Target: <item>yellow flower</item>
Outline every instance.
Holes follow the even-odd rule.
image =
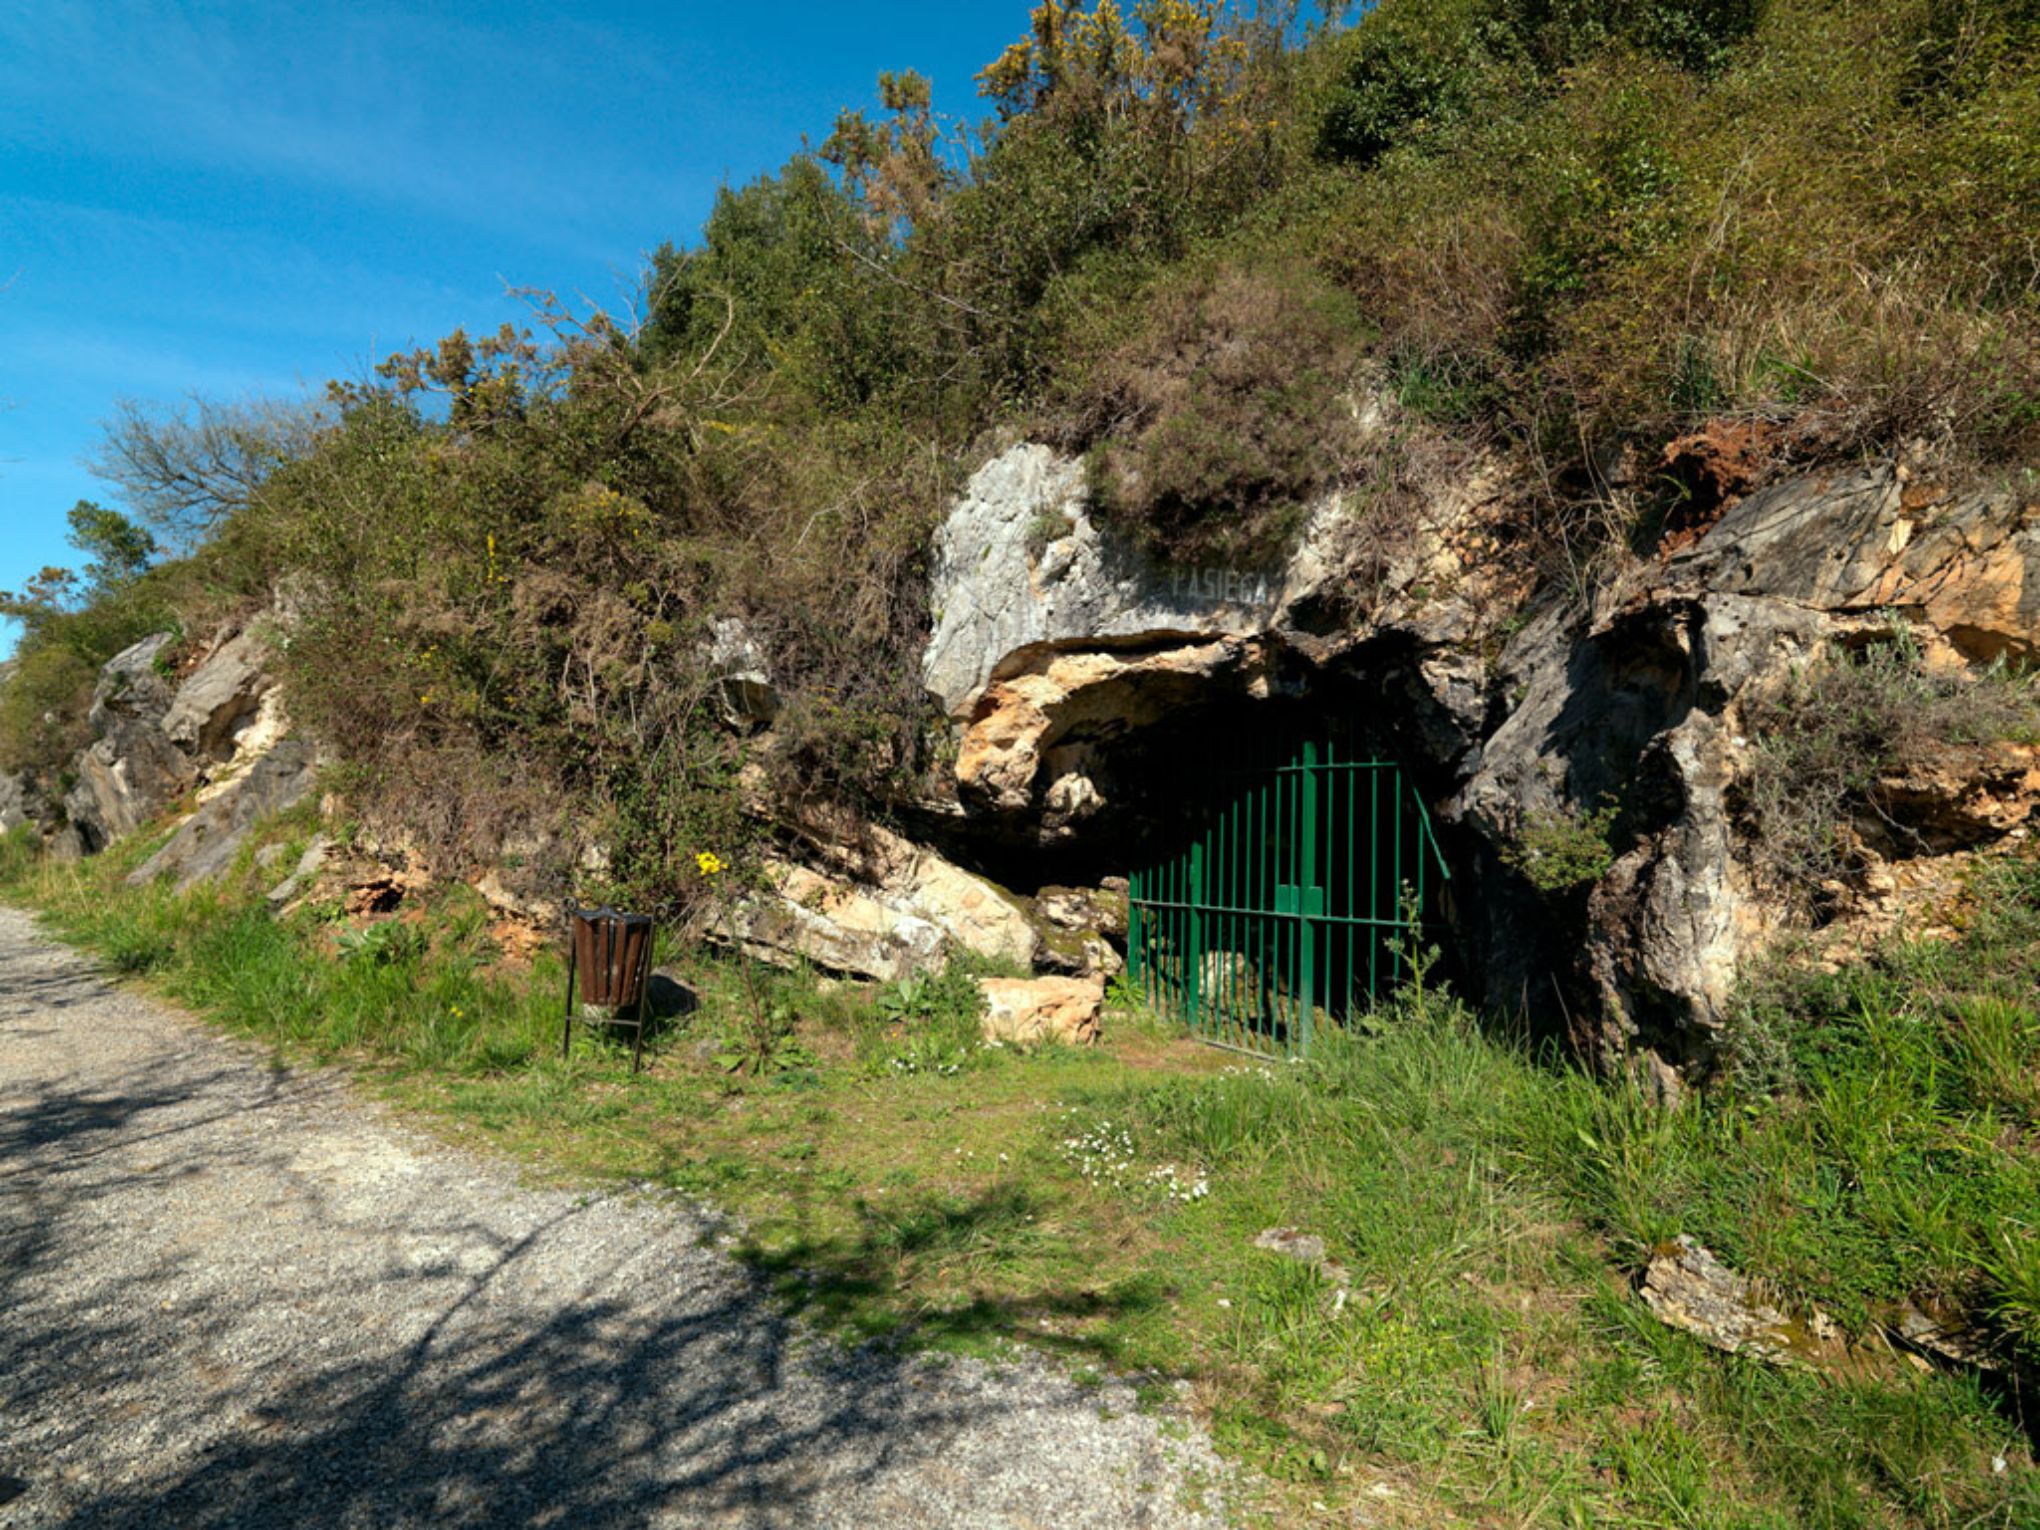
[[[712,877],[725,870],[725,863],[713,853],[704,851],[697,854],[696,859],[700,874],[705,877]]]

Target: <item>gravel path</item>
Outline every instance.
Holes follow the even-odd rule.
[[[412,1135],[329,1074],[290,1071],[150,1000],[112,987],[18,912],[0,908],[0,1526],[506,1525],[1172,1527],[1220,1522],[1187,1506],[1219,1467],[1200,1435],[1139,1414],[1123,1387],[1081,1388],[1038,1359],[1005,1369],[812,1342],[782,1316],[743,1269],[705,1243],[710,1225],[666,1198],[532,1191],[509,1170]]]

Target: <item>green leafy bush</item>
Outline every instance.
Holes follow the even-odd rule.
[[[1545,894],[1563,895],[1601,880],[1615,859],[1609,838],[1620,813],[1619,804],[1609,802],[1588,811],[1568,806],[1534,811],[1526,815],[1519,831],[1503,852],[1506,862]]]

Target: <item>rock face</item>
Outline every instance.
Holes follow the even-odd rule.
[[[173,638],[167,632],[146,638],[115,656],[103,668],[87,715],[97,737],[76,762],[77,783],[64,799],[63,810],[81,853],[95,853],[155,815],[196,782],[192,762],[165,734],[161,724],[176,695],[157,662]]]
[[[155,871],[175,870],[181,887],[225,867],[253,819],[296,800],[310,784],[309,752],[277,743],[288,728],[268,665],[269,651],[259,626],[222,631],[180,682],[165,663],[174,639],[170,633],[154,634],[115,656],[103,668],[87,714],[96,738],[72,763],[75,780],[54,816],[23,791],[14,799],[17,812],[42,823],[50,852],[66,859],[95,853],[153,819],[180,798],[194,793],[202,808],[151,863]]]
[[[311,747],[301,739],[288,739],[273,748],[181,825],[173,838],[128,877],[130,885],[143,886],[163,876],[174,877],[177,890],[184,891],[227,870],[258,821],[285,810],[304,799],[314,785],[317,763]]]
[[[1736,499],[1751,475],[1739,473],[1714,524],[1697,521],[1588,604],[1552,586],[1539,591],[1528,559],[1513,555],[1508,477],[1490,460],[1468,459],[1390,529],[1325,503],[1281,569],[1213,571],[1160,567],[1136,557],[1090,514],[1081,464],[1031,444],[1000,453],[973,477],[937,537],[926,684],[956,728],[949,817],[931,826],[943,841],[1081,859],[1167,797],[1171,755],[1153,744],[1184,718],[1209,713],[1248,728],[1276,702],[1308,715],[1358,717],[1421,785],[1451,856],[1473,873],[1456,882],[1451,936],[1463,981],[1487,1002],[1549,1014],[1604,1066],[1633,1068],[1667,1094],[1711,1061],[1739,967],[1778,934],[1778,900],[1756,884],[1736,796],[1753,758],[1742,709],[1829,646],[1907,617],[1924,636],[1933,664],[1963,665],[2040,653],[2040,507],[2014,483],[1949,494],[1892,465],[1799,476]],[[1969,847],[2025,834],[2035,806],[2030,751],[2009,746],[1949,760],[1932,778],[1883,784],[1934,846]],[[1533,887],[1510,859],[1528,824],[1588,815],[1614,803],[1605,872],[1573,891]],[[1037,948],[1036,965],[1080,971],[1050,939]]]
[[[1093,1044],[1099,1036],[1104,987],[1097,979],[1046,977],[1031,979],[982,979],[981,986],[988,1004],[980,1027],[985,1040],[1022,1045],[1056,1044],[1073,1046]]]
[[[2031,492],[2006,484],[1954,496],[1912,481],[1885,467],[1795,479],[1751,496],[1729,511],[1705,537],[1672,559],[1665,573],[1672,588],[1782,601],[1836,617],[1898,611],[1913,615],[1965,659],[2029,658],[2040,643],[2040,510]]]
[[[1949,497],[1906,483],[1894,469],[1799,478],[1753,494],[1667,560],[1625,605],[1597,620],[1580,611],[1552,611],[1519,634],[1501,663],[1518,704],[1483,745],[1481,763],[1446,814],[1497,845],[1532,814],[1621,801],[1623,832],[1610,867],[1586,901],[1579,977],[1585,1002],[1570,1014],[1575,1041],[1606,1063],[1630,1057],[1660,1086],[1709,1063],[1739,966],[1778,933],[1778,901],[1754,883],[1732,807],[1753,748],[1741,725],[1742,704],[1818,654],[1827,642],[1882,628],[1894,613],[1911,620],[1930,648],[1929,659],[1951,665],[2031,654],[2040,637],[2040,512],[2008,488]],[[1945,844],[1980,843],[2022,830],[2033,804],[2020,786],[2030,765],[2022,750],[1998,750],[1951,763],[1942,780],[1892,784],[1891,796],[1924,824],[1941,819]],[[1550,983],[1555,964],[1524,937],[1530,922],[1489,921],[1474,957],[1504,993]]]
[[[219,761],[232,757],[236,734],[256,717],[264,697],[270,690],[265,669],[268,658],[268,644],[253,627],[236,634],[204,660],[183,682],[161,716],[162,732],[174,746],[200,761]]]
[[[1244,636],[1264,630],[1310,586],[1318,549],[1314,538],[1287,565],[1268,568],[1157,566],[1103,532],[1090,515],[1082,464],[1039,444],[1019,444],[979,469],[936,535],[931,576],[935,628],[925,652],[923,672],[928,689],[956,716],[986,682],[1042,644],[1156,636]],[[1327,535],[1336,516],[1328,514],[1320,531]]]
[[[923,661],[928,690],[958,726],[954,787],[966,816],[1037,848],[1073,844],[1137,803],[1154,773],[1145,765],[1120,779],[1127,745],[1157,725],[1218,701],[1259,702],[1304,697],[1342,657],[1368,644],[1380,651],[1376,695],[1403,701],[1402,724],[1427,734],[1424,748],[1462,758],[1475,747],[1488,703],[1481,647],[1487,631],[1507,613],[1510,576],[1483,528],[1501,481],[1492,464],[1472,460],[1450,488],[1387,528],[1352,514],[1337,496],[1314,507],[1294,552],[1279,567],[1219,569],[1149,562],[1099,527],[1088,510],[1081,464],[1034,444],[1011,449],[981,468],[937,535],[931,594],[937,622]]]
[[[1811,655],[1823,632],[1818,617],[1797,606],[1724,597],[1653,599],[1594,629],[1570,628],[1557,612],[1525,632],[1508,659],[1521,667],[1522,700],[1484,746],[1480,767],[1447,811],[1492,844],[1504,844],[1533,814],[1588,810],[1607,802],[1627,803],[1652,828],[1618,854],[1590,897],[1584,958],[1593,1001],[1588,1014],[1575,1019],[1575,1040],[1586,1050],[1612,1061],[1639,1047],[1672,1067],[1703,1059],[1725,1009],[1740,958],[1766,938],[1772,922],[1739,863],[1726,797],[1745,750],[1730,709],[1747,687]],[[1548,984],[1548,957],[1523,938],[1529,922],[1494,925],[1476,957],[1503,993]]]

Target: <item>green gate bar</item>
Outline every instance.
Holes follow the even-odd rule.
[[[1183,819],[1173,844],[1131,873],[1128,976],[1150,1005],[1181,1020],[1200,1040],[1265,1055],[1302,1055],[1323,1027],[1344,1025],[1402,980],[1404,941],[1423,938],[1433,898],[1449,877],[1426,807],[1393,760],[1342,758],[1336,739],[1305,741],[1278,764],[1213,771],[1201,791],[1173,805]]]

